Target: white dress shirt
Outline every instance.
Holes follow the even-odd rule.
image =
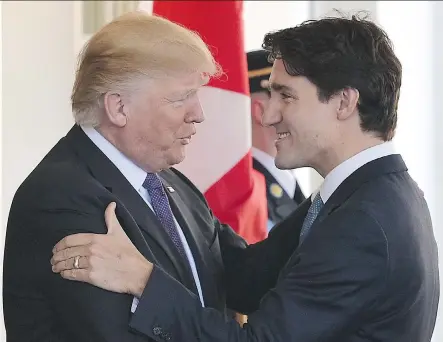
[[[147,173],[140,168],[123,154],[97,131],[94,128],[81,126],[85,133],[92,141],[111,161],[120,171],[123,175],[139,194],[147,204],[151,210],[155,213],[152,208],[151,201],[148,191],[143,187],[143,183],[146,177]],[[204,301],[200,282],[195,262],[184,234],[180,226],[175,217],[174,220],[188,259],[190,266],[198,292],[202,306],[204,306]],[[134,313],[138,303],[138,298],[134,298],[131,310]]]
[[[331,196],[342,183],[346,179],[359,168],[368,163],[375,160],[389,155],[396,154],[394,146],[392,142],[384,142],[384,143],[377,145],[362,151],[335,167],[325,178],[319,189],[323,203],[326,203]],[[318,191],[315,191],[311,198],[313,200]]]

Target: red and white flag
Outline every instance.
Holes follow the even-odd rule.
[[[213,212],[221,222],[228,224],[248,242],[253,243],[264,239],[267,235],[267,216],[266,187],[264,177],[253,169],[251,154],[250,104],[246,54],[244,50],[243,23],[243,1],[153,1],[153,13],[180,24],[198,33],[210,48],[215,58],[222,68],[225,75],[218,79],[214,79],[200,91],[200,97],[206,120],[197,126],[197,132],[188,148],[186,160],[176,167],[187,176],[204,194]]]

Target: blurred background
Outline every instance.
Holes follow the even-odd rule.
[[[69,99],[74,76],[77,55],[84,43],[96,29],[123,12],[138,8],[150,12],[152,8],[152,1],[1,1],[0,6],[0,48],[2,61],[0,69],[1,79],[0,97],[1,119],[2,203],[0,210],[2,221],[0,240],[2,252],[7,218],[12,198],[18,186],[48,151],[73,124]],[[400,99],[398,128],[394,143],[408,165],[410,173],[424,192],[430,208],[436,237],[441,251],[443,244],[443,199],[438,195],[443,193],[443,180],[437,171],[443,166],[443,109],[441,104],[443,84],[443,41],[438,34],[443,28],[443,2],[432,1],[245,1],[243,14],[244,20],[244,50],[248,51],[260,48],[264,34],[270,31],[297,25],[305,20],[334,14],[333,8],[351,14],[360,10],[369,11],[372,19],[382,26],[393,41],[395,50],[403,65],[403,84]],[[310,194],[320,183],[322,179],[317,173],[309,169],[296,170],[299,183],[305,194]],[[443,341],[443,312],[440,310],[433,341]],[[2,314],[0,322],[0,341],[6,341]]]

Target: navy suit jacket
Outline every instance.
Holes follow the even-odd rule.
[[[230,342],[358,342],[367,341],[400,342],[430,342],[434,327],[439,297],[439,282],[437,248],[428,207],[421,191],[409,175],[400,155],[391,155],[373,161],[363,166],[346,179],[332,195],[323,208],[302,244],[294,249],[291,256],[281,271],[276,269],[277,278],[264,279],[256,275],[256,263],[260,262],[262,268],[269,269],[278,264],[267,263],[267,259],[273,259],[280,251],[266,246],[267,242],[242,248],[225,246],[222,252],[227,279],[228,289],[237,284],[240,290],[232,300],[233,305],[249,314],[248,323],[241,327],[233,321],[227,322],[216,310],[200,308],[198,298],[159,268],[155,268],[141,299],[144,308],[151,307],[151,312],[136,312],[131,321],[132,328],[158,341],[164,341],[163,334],[171,341]],[[267,240],[279,241],[283,255],[290,242],[297,246],[301,226],[310,202],[309,198],[290,217],[274,228]],[[247,251],[255,249],[265,256],[260,261],[256,255],[247,255]],[[218,233],[223,237],[223,227],[218,227]],[[267,286],[273,288],[264,294]],[[246,292],[247,283],[251,292]]]

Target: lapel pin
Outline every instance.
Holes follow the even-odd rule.
[[[168,186],[166,187],[169,192],[172,193],[176,191],[170,186]]]
[[[281,198],[283,195],[283,191],[282,187],[278,184],[276,183],[272,183],[269,188],[269,190],[272,196],[276,198]]]

